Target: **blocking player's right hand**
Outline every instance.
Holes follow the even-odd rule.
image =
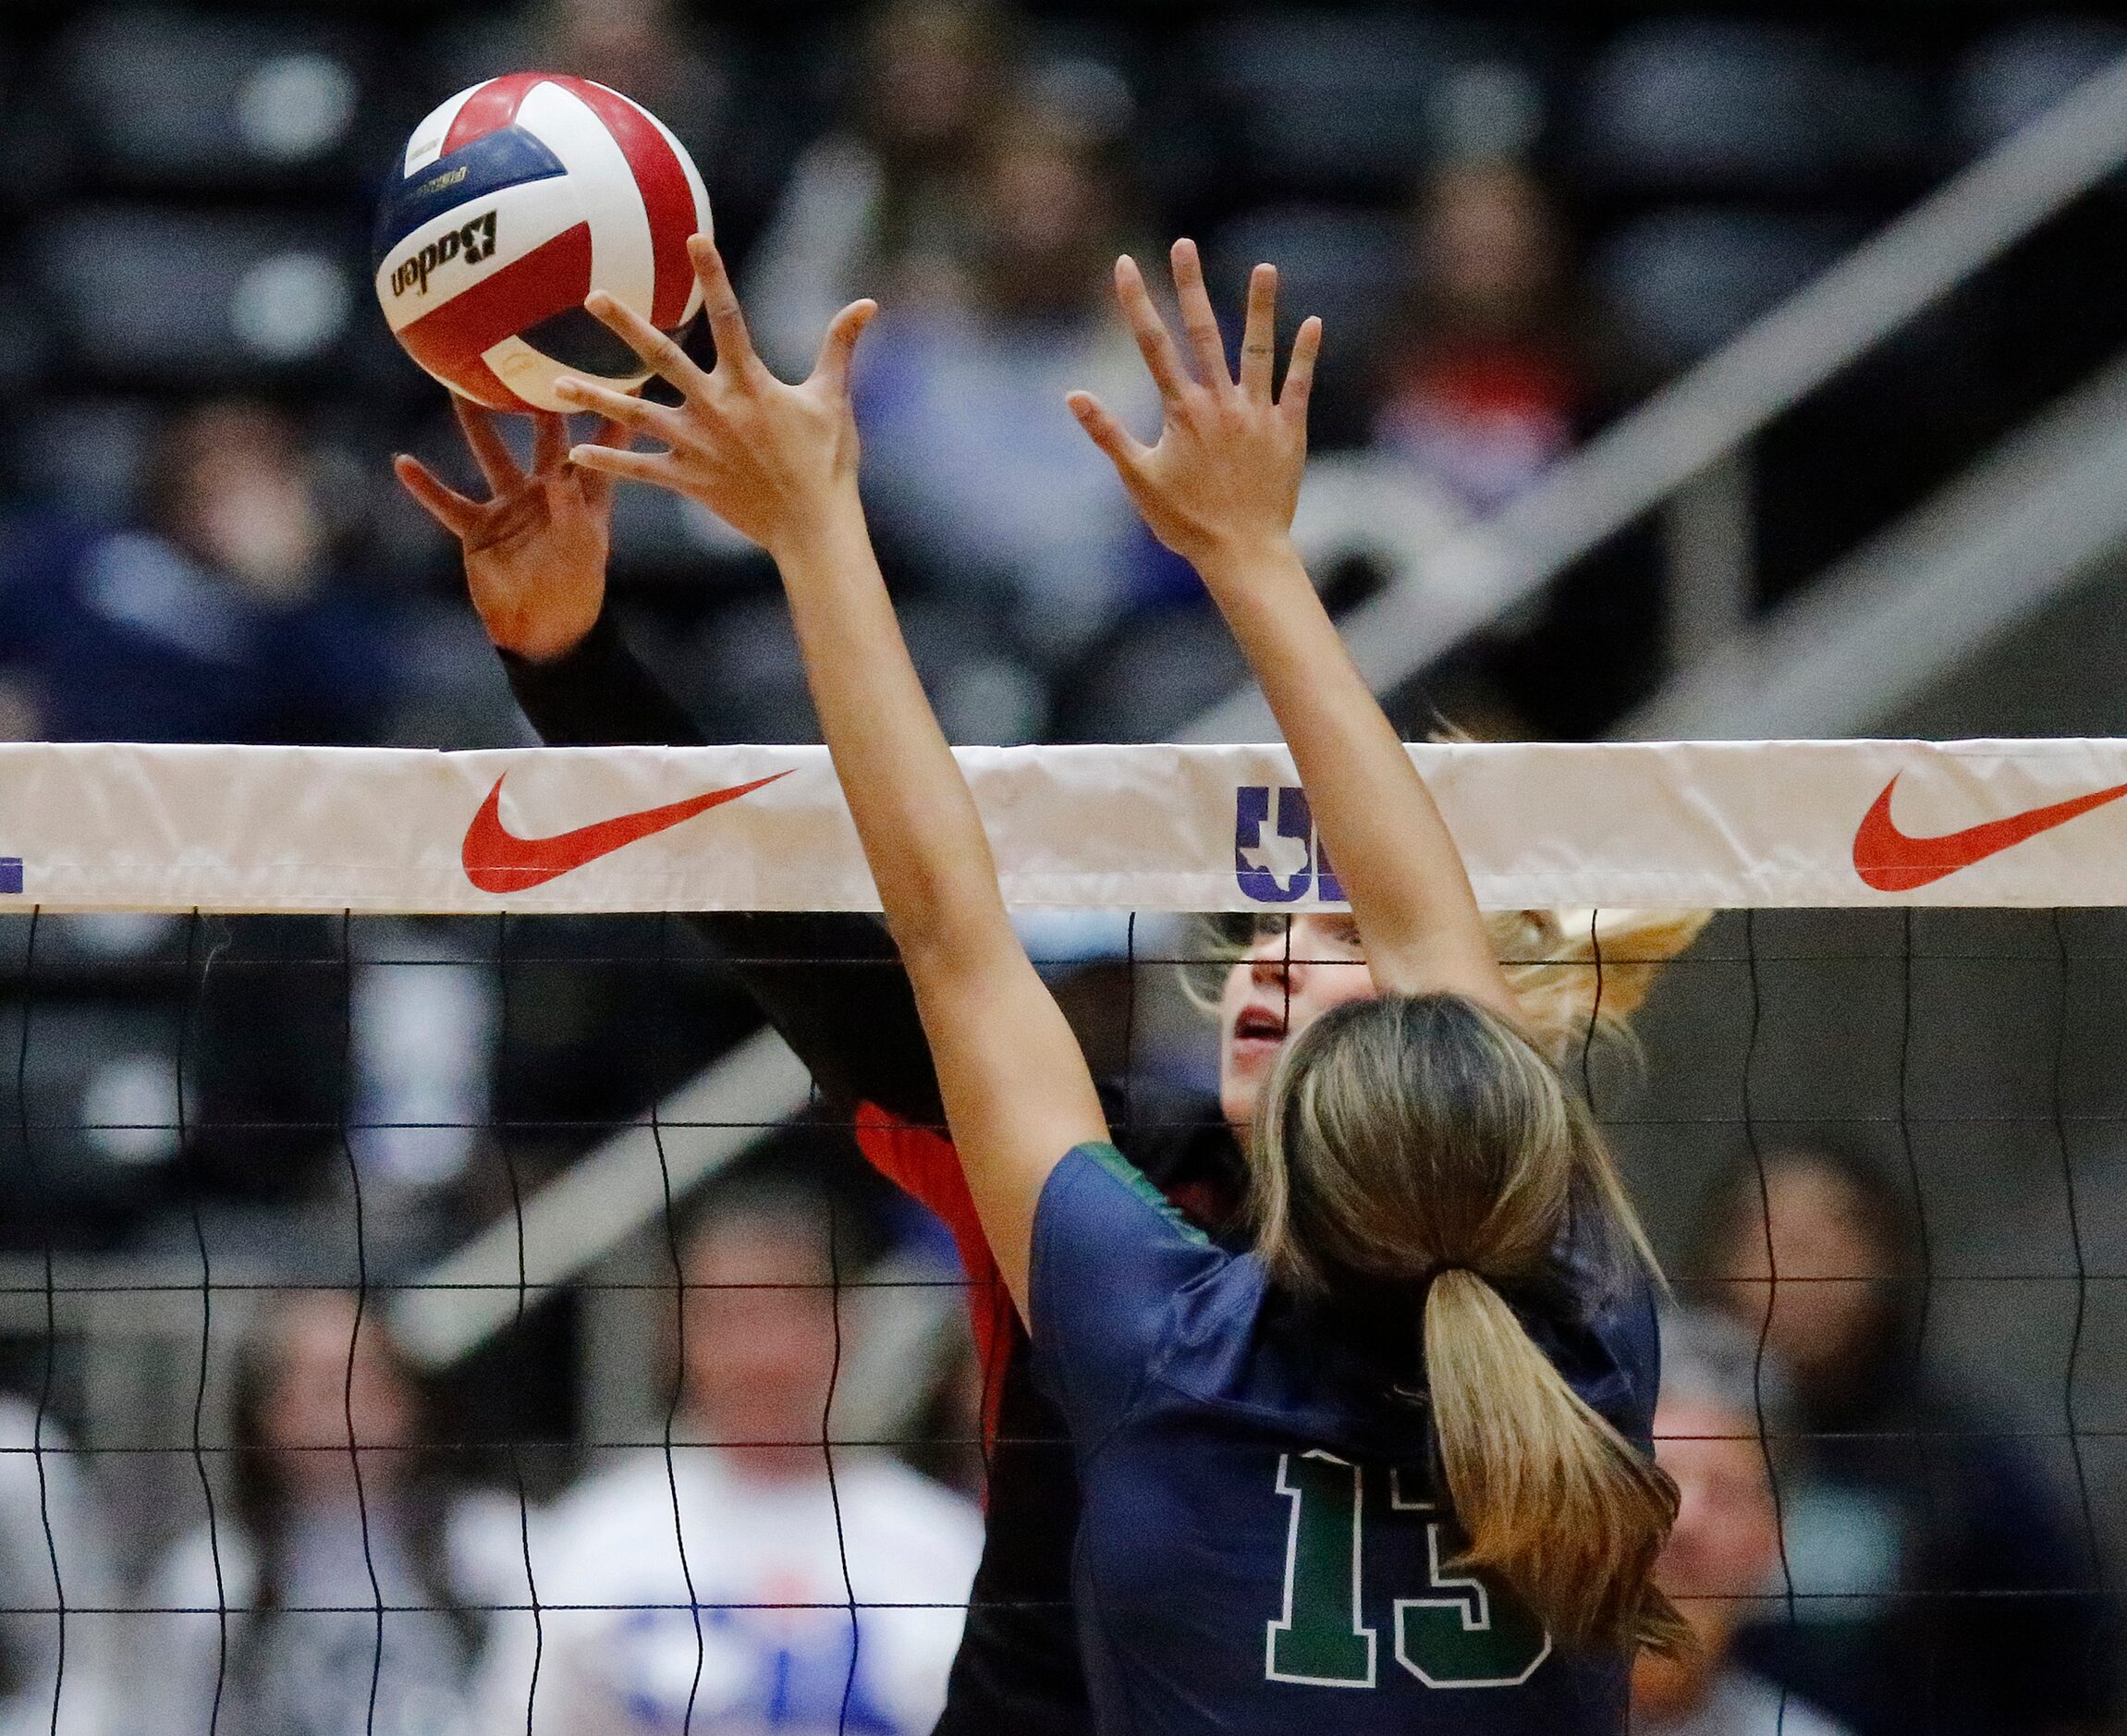
[[[795,385],[779,380],[755,354],[727,270],[710,238],[697,235],[690,245],[716,350],[714,369],[704,372],[674,340],[605,292],[593,293],[584,305],[679,394],[680,403],[670,407],[623,394],[594,382],[564,376],[554,388],[560,400],[603,416],[668,447],[663,452],[626,452],[592,446],[575,449],[577,463],[622,479],[650,483],[693,499],[776,557],[788,579],[791,556],[805,544],[862,515],[857,490],[859,437],[850,398],[851,361],[858,339],[878,308],[869,298],[850,303],[829,324],[812,375]]]
[[[594,626],[604,606],[612,499],[611,479],[569,460],[570,440],[566,418],[553,414],[534,414],[534,447],[531,471],[524,470],[500,436],[490,412],[454,394],[453,404],[469,446],[492,493],[482,502],[452,490],[410,455],[395,458],[394,471],[417,502],[462,544],[470,596],[490,638],[498,647],[535,662],[552,661],[572,650]],[[607,423],[596,436],[598,443],[626,445],[628,432]]]
[[[1287,541],[1297,506],[1307,449],[1307,407],[1323,326],[1316,317],[1302,322],[1291,345],[1283,392],[1275,394],[1277,272],[1265,263],[1251,275],[1239,374],[1230,370],[1194,242],[1182,238],[1171,250],[1172,272],[1193,372],[1153,301],[1138,264],[1126,254],[1116,263],[1116,296],[1161,395],[1165,422],[1156,443],[1143,446],[1089,393],[1072,392],[1067,401],[1085,430],[1111,461],[1147,525],[1163,544],[1196,567],[1216,593],[1229,568]]]

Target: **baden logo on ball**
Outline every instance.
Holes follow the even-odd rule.
[[[691,236],[712,231],[711,211],[699,171],[679,141],[651,113],[608,87],[574,77],[526,72],[489,80],[450,98],[417,127],[378,213],[374,287],[392,331],[416,362],[455,392],[497,411],[564,410],[553,385],[570,373],[633,390],[647,378],[637,357],[581,307],[593,289],[604,289],[666,332],[678,332],[700,309],[700,293],[686,250]]]
[[[404,261],[392,275],[393,296],[403,296],[410,287],[425,297],[431,273],[439,265],[460,258],[471,265],[493,256],[496,241],[497,214],[493,210],[424,246],[419,253]]]

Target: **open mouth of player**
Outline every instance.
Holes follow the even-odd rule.
[[[1233,1047],[1238,1054],[1253,1055],[1275,1052],[1282,1044],[1286,1036],[1287,1021],[1283,1011],[1259,1004],[1251,1004],[1242,1008],[1235,1021],[1232,1036]]]

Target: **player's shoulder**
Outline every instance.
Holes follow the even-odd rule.
[[[1184,1213],[1167,1189],[1173,1179],[1156,1180],[1111,1139],[1083,1143],[1072,1148],[1052,1172],[1044,1192],[1038,1216],[1050,1221],[1068,1220],[1077,1233],[1103,1241],[1119,1233],[1131,1241],[1140,1231],[1154,1233],[1156,1240],[1207,1250],[1213,1245],[1205,1229]]]
[[[1627,1236],[1597,1216],[1581,1212],[1560,1242],[1553,1277],[1532,1291],[1510,1296],[1523,1325],[1578,1396],[1630,1438],[1648,1448],[1660,1371],[1659,1278]]]
[[[1169,1351],[1155,1370],[1144,1419],[1155,1424],[1198,1412],[1270,1440],[1306,1441],[1364,1460],[1392,1460],[1407,1449],[1415,1424],[1414,1396],[1422,1382],[1415,1328],[1410,1335],[1410,1355],[1403,1363],[1390,1360],[1386,1347],[1276,1285],[1260,1258],[1246,1254],[1230,1258],[1204,1282],[1192,1287],[1180,1297]]]

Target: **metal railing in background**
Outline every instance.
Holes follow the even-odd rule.
[[[527,1296],[572,1280],[634,1235],[804,1106],[811,1082],[804,1068],[774,1031],[763,1030],[657,1106],[650,1119],[619,1131],[530,1196],[520,1212],[494,1223],[419,1276],[393,1305],[393,1326],[407,1353],[427,1366],[445,1366],[479,1346],[518,1316]]]
[[[1398,484],[1386,469],[1369,491],[1346,484],[1348,520],[1314,523],[1311,543],[1317,551],[1348,543],[1388,556],[1389,580],[1381,593],[1345,617],[1346,637],[1363,674],[1380,693],[1400,687],[1472,636],[1499,621],[1620,532],[1667,504],[1672,653],[1689,663],[1725,641],[1747,617],[1752,586],[1749,442],[1771,423],[2127,162],[2127,59],[2089,79],[2053,109],[1958,175],[1818,279],[1554,469],[1494,518],[1439,543],[1418,538],[1384,545],[1377,506]],[[1267,707],[1251,687],[1212,710],[1186,733],[1190,740],[1257,740],[1273,732]]]
[[[2127,357],[2122,357],[1910,516],[1766,617],[1738,630],[1679,670],[1674,679],[1619,727],[1620,736],[1645,740],[1828,737],[1873,733],[1980,649],[2061,593],[2127,543]]]

